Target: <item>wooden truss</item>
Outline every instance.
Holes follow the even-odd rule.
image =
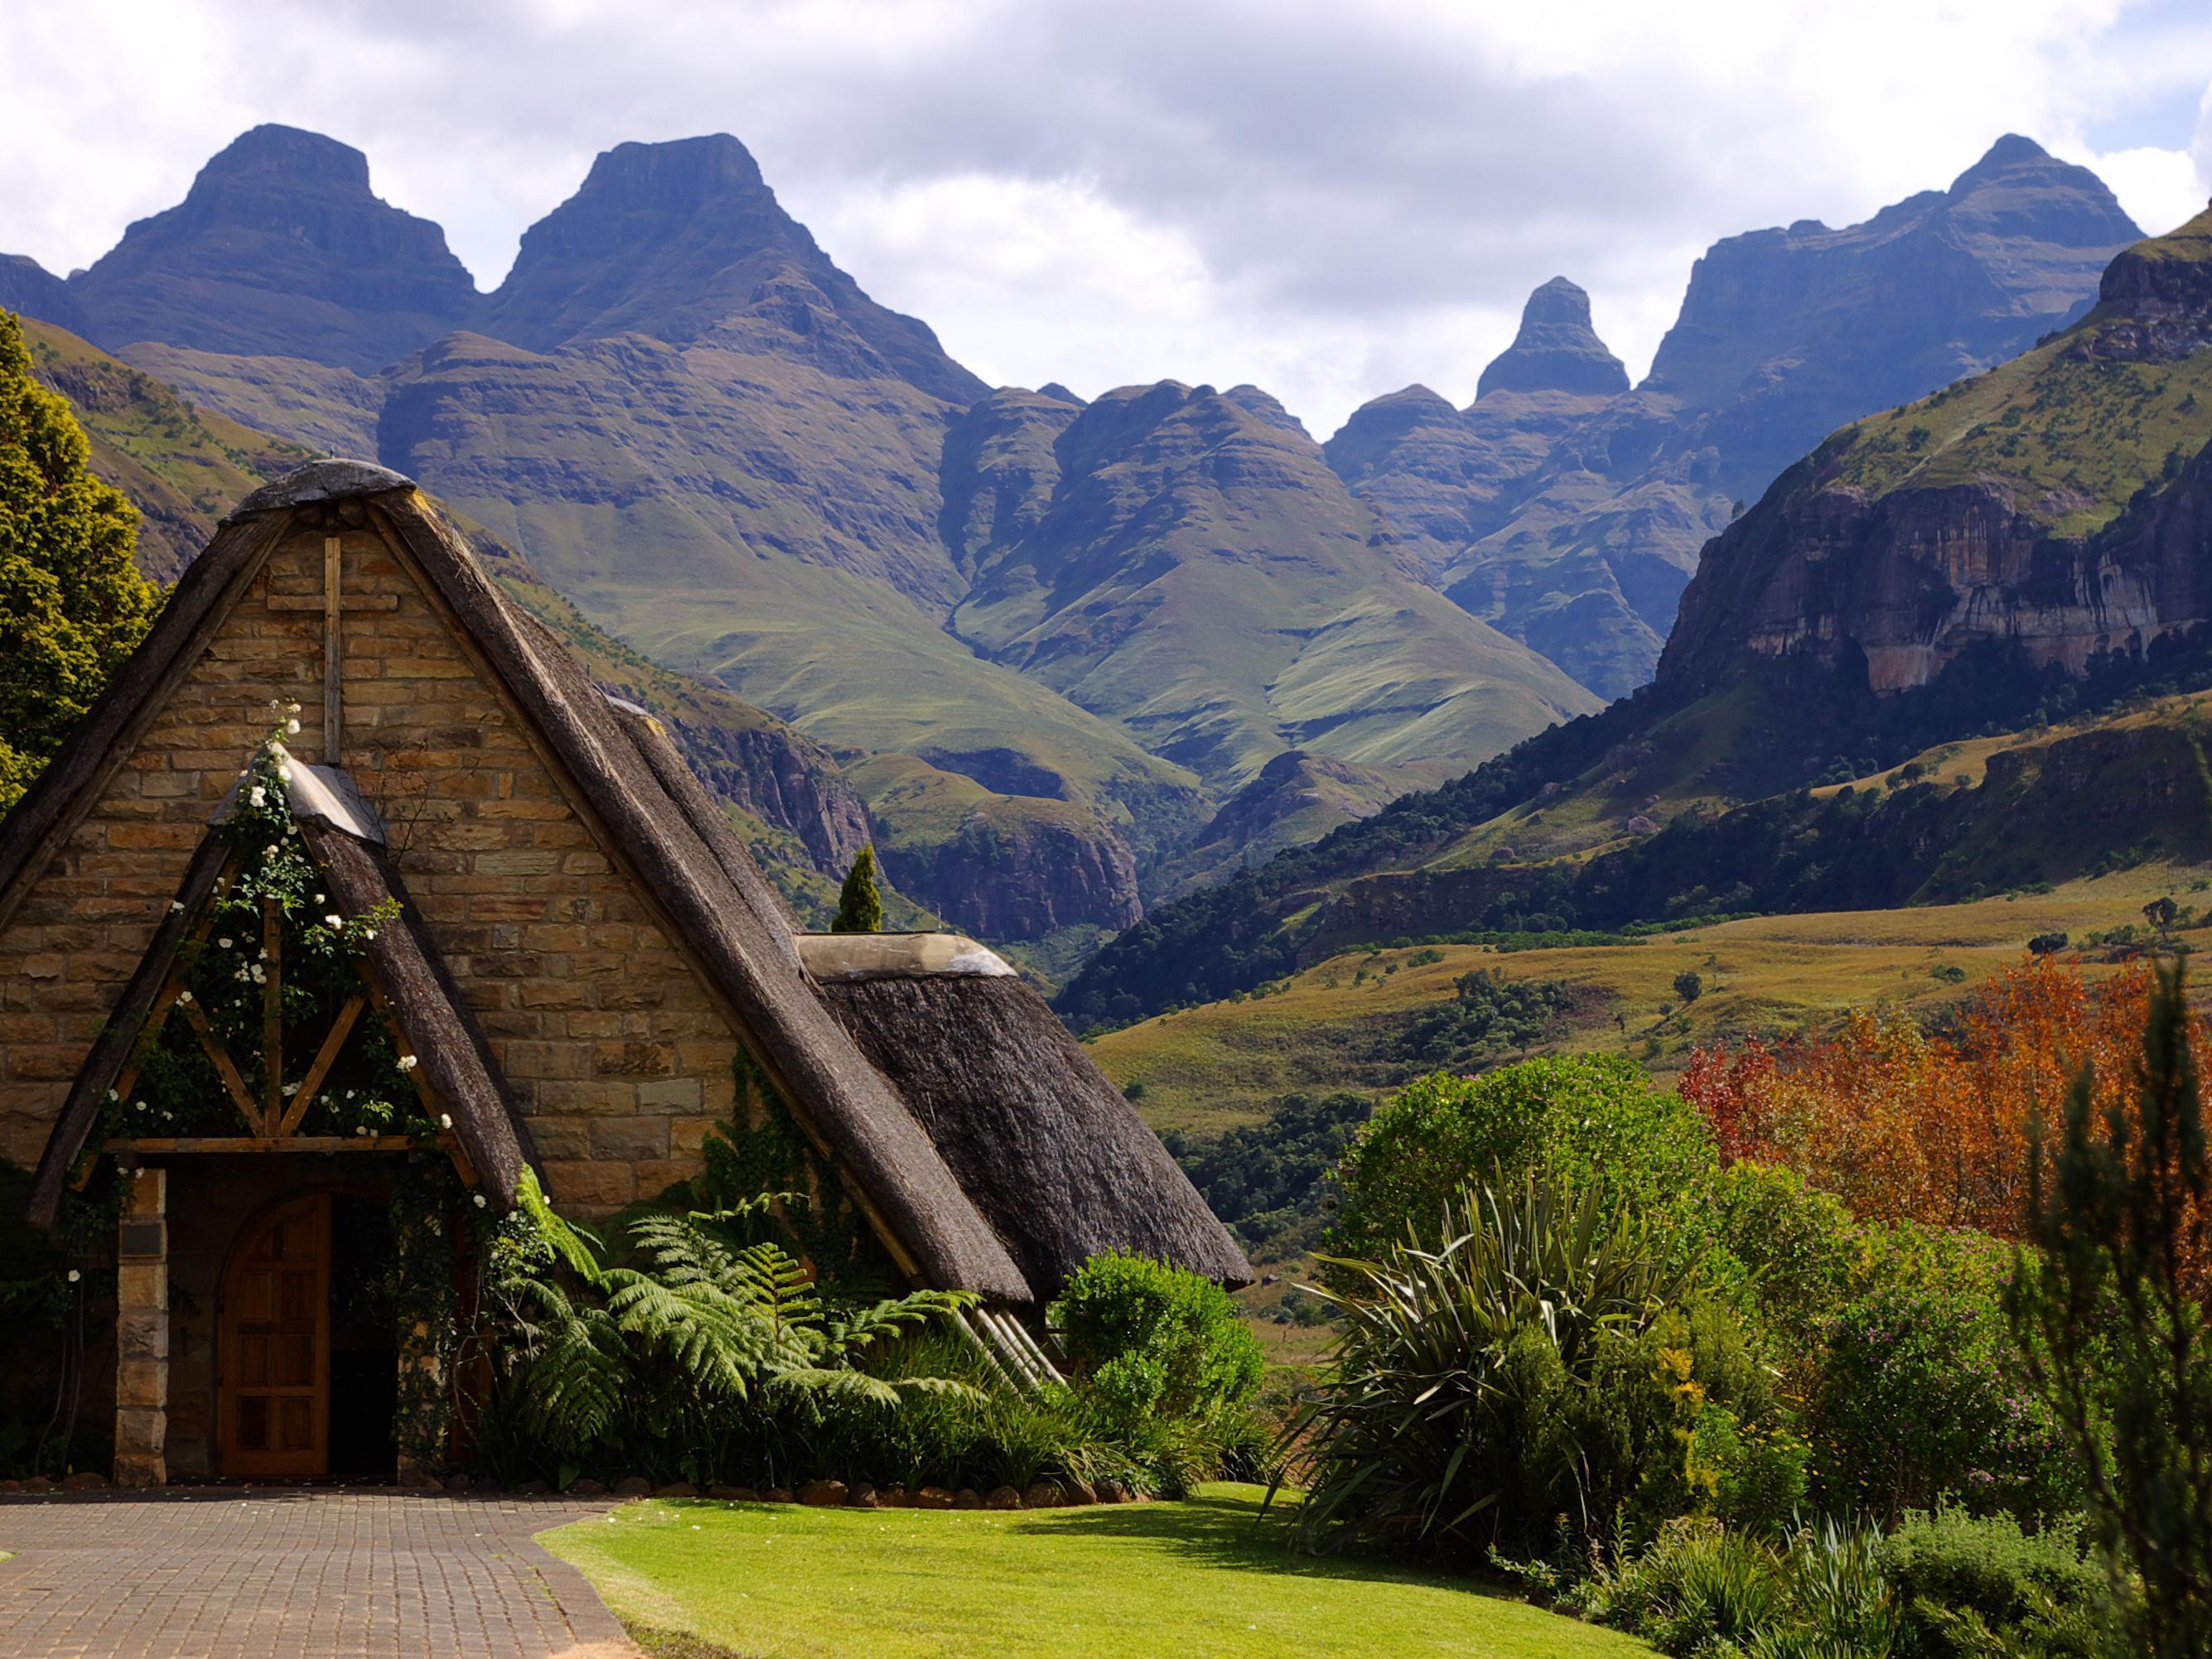
[[[283,934],[281,910],[272,899],[261,903],[262,946],[266,957],[262,1066],[252,1083],[226,1049],[204,1009],[190,994],[184,976],[187,959],[213,927],[214,903],[226,895],[236,875],[234,864],[227,861],[204,908],[173,961],[112,1090],[118,1098],[127,1098],[171,1014],[180,1010],[244,1122],[244,1134],[117,1138],[99,1149],[125,1158],[152,1153],[386,1153],[417,1150],[426,1139],[452,1157],[465,1185],[478,1184],[466,1152],[449,1128],[425,1139],[410,1135],[303,1135],[297,1133],[365,1011],[372,1006],[384,1018],[403,1059],[412,1059],[412,1050],[369,963],[360,963],[362,988],[342,1005],[296,1091],[288,1100],[283,1094]],[[434,1121],[450,1121],[450,1112],[418,1065],[404,1068],[428,1115]],[[86,1159],[77,1185],[88,1180],[95,1159]]]

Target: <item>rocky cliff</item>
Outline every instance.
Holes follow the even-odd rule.
[[[221,353],[296,357],[371,372],[463,322],[478,301],[473,283],[436,225],[385,204],[371,191],[367,159],[361,151],[319,135],[276,125],[252,129],[205,164],[181,204],[130,226],[118,246],[68,285],[99,343],[111,347],[151,340]]]
[[[1431,408],[1407,422],[1404,396],[1360,410],[1328,447],[1332,465],[1398,529],[1455,599],[1611,696],[1650,679],[1701,544],[1790,464],[1838,426],[2008,359],[2080,313],[2094,295],[2099,271],[2137,232],[2101,181],[2015,136],[2003,138],[1946,190],[1925,191],[1842,229],[1808,221],[1723,240],[1696,264],[1680,313],[1638,388],[1573,407],[1559,401],[1599,384],[1605,359],[1578,289],[1557,280],[1533,295],[1522,339],[1486,372],[1476,403],[1453,419]],[[1505,398],[1548,399],[1529,410]]]
[[[1659,669],[1662,682],[1693,687],[1717,682],[1758,658],[1810,657],[1885,694],[1924,685],[1978,646],[2078,675],[2100,654],[2136,655],[2212,619],[2212,210],[2172,234],[2133,246],[2110,263],[2094,308],[2073,328],[1989,374],[1846,429],[1784,477],[1754,510],[1707,547]]]

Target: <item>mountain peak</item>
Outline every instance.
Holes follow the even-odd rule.
[[[1604,396],[1626,392],[1629,383],[1624,367],[1593,331],[1588,293],[1564,276],[1555,276],[1534,290],[1524,307],[1520,329],[1511,346],[1487,366],[1478,382],[1478,398],[1499,391],[1553,391]]]
[[[208,161],[196,177],[193,191],[216,181],[261,174],[274,174],[294,187],[316,186],[368,193],[370,184],[368,158],[360,149],[317,132],[268,122],[249,129]]]
[[[2008,133],[1996,139],[1984,155],[1954,183],[1954,189],[1975,176],[1991,174],[2022,166],[2047,166],[2054,164],[2054,158],[2036,141],[2019,133]]]
[[[291,356],[372,372],[462,324],[477,298],[473,283],[435,224],[380,201],[371,191],[368,161],[360,150],[323,135],[273,124],[246,131],[203,166],[181,204],[130,226],[118,246],[69,284],[105,344],[149,341],[228,354]]]
[[[662,142],[623,142],[600,154],[595,160],[576,198],[603,192],[664,206],[697,208],[728,194],[767,191],[766,183],[755,159],[737,138],[725,132]]]
[[[841,379],[896,378],[963,407],[986,395],[987,386],[950,358],[927,325],[875,304],[781,205],[752,156],[733,136],[716,134],[661,143],[623,143],[599,155],[577,192],[525,232],[513,271],[485,304],[477,325],[486,333],[539,352],[629,331],[684,346],[703,343],[800,361]]]

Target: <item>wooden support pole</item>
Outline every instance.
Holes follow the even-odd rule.
[[[342,764],[341,620],[342,539],[331,535],[324,540],[324,666],[325,721],[324,760],[333,767]]]
[[[289,1136],[296,1131],[323,1085],[366,1004],[366,994],[355,994],[342,1006],[298,1091],[287,1107],[276,1133]]]
[[[282,991],[283,942],[281,910],[276,900],[266,896],[261,901],[263,950],[266,961],[263,984],[264,1084],[259,1133],[265,1135],[275,1133],[283,1110],[283,1078]]]

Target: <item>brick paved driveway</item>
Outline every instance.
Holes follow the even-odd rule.
[[[0,1549],[15,1555],[0,1565],[0,1654],[15,1659],[628,1659],[637,1652],[581,1575],[531,1541],[535,1533],[608,1510],[608,1503],[394,1492],[212,1490],[154,1495],[0,1500]]]

